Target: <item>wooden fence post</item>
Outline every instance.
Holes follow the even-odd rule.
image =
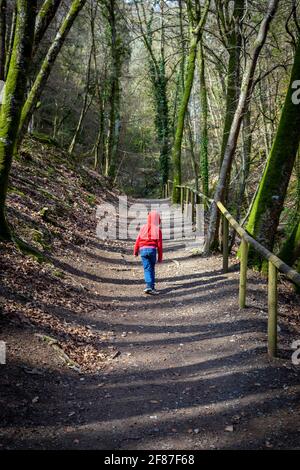
[[[269,262],[268,290],[268,353],[271,358],[275,357],[277,353],[277,318],[278,300],[277,296],[278,274],[278,270],[276,266],[270,261]]]
[[[224,215],[223,218],[223,271],[224,273],[228,273],[228,269],[229,263],[228,265],[229,251],[229,223],[226,217]]]
[[[188,216],[189,212],[189,190],[190,192],[189,188],[186,187],[185,190],[185,203],[186,201],[185,213],[186,217]]]
[[[192,224],[194,223],[195,219],[195,194],[191,189],[191,195],[192,211]]]
[[[248,260],[248,256],[249,246],[245,239],[243,237],[241,245],[241,253],[240,274],[240,278],[239,299],[239,306],[242,310],[246,307],[246,303],[247,283],[247,274]]]

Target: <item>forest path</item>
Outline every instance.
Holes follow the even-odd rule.
[[[267,314],[266,309],[266,291],[261,278],[251,276],[248,296],[250,308],[242,312],[237,308],[239,274],[234,265],[229,274],[225,275],[221,272],[222,261],[220,257],[203,258],[191,256],[182,241],[164,242],[164,263],[157,266],[157,286],[160,291],[160,296],[148,297],[143,294],[144,284],[141,262],[132,255],[133,241],[102,245],[99,241],[89,248],[91,264],[83,267],[83,278],[96,293],[97,302],[102,307],[92,313],[89,322],[112,330],[115,336],[114,344],[121,353],[103,377],[86,379],[77,385],[76,401],[82,404],[83,410],[80,414],[82,424],[66,433],[63,429],[60,437],[68,447],[115,449],[182,449],[300,447],[299,409],[299,376],[291,364],[291,360],[269,362],[266,353]],[[148,205],[156,201],[142,201]]]
[[[250,275],[248,300],[249,308],[241,312],[237,306],[239,273],[233,259],[229,275],[221,272],[222,261],[220,257],[203,258],[190,255],[182,241],[165,242],[164,263],[157,266],[157,285],[161,295],[153,297],[144,295],[143,270],[139,259],[132,257],[133,241],[103,243],[95,239],[86,246],[78,248],[78,258],[63,260],[81,284],[92,293],[95,309],[89,312],[82,312],[81,322],[101,331],[110,331],[114,338],[113,345],[122,353],[107,365],[100,374],[79,375],[73,371],[60,372],[46,384],[47,406],[37,409],[31,416],[32,424],[22,429],[23,441],[18,443],[18,448],[71,449],[151,449],[164,450],[229,449],[300,448],[300,428],[299,371],[292,365],[290,357],[269,362],[266,353],[267,316],[265,283],[256,275]],[[284,342],[284,324],[279,341]]]

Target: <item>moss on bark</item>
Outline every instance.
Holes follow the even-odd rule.
[[[209,175],[208,152],[208,103],[206,83],[205,70],[205,65],[203,45],[202,40],[199,46],[198,59],[200,87],[200,151],[200,175],[202,187],[202,191],[205,196],[209,196]]]
[[[292,266],[298,261],[300,261],[300,220],[298,220],[294,226],[293,230],[281,249],[279,257],[289,265]]]
[[[197,51],[198,44],[202,36],[210,5],[210,0],[205,0],[202,13],[200,4],[192,6],[191,2],[187,2],[187,11],[191,28],[190,35],[190,39],[189,52],[187,61],[185,78],[184,83],[184,87],[178,112],[176,129],[172,153],[173,171],[173,191],[172,198],[174,203],[180,203],[180,193],[175,186],[181,185],[181,151],[185,120],[194,79]]]
[[[4,80],[5,76],[5,71],[6,51],[6,17],[7,1],[5,0],[0,0],[0,80]]]
[[[5,87],[3,102],[0,115],[0,238],[6,240],[11,240],[11,235],[5,213],[5,204],[8,186],[9,175],[11,167],[14,147],[16,142],[22,107],[24,100],[27,76],[31,57],[34,32],[34,27],[36,11],[36,1],[17,0],[17,20],[12,54]]]
[[[57,34],[51,46],[50,47],[32,87],[22,110],[19,132],[18,144],[20,144],[23,137],[26,132],[33,113],[47,81],[55,61],[74,22],[79,13],[85,4],[87,0],[73,0],[69,10],[61,25]]]
[[[179,199],[180,195],[176,190],[176,186],[181,185],[181,150],[185,119],[186,114],[193,84],[195,69],[198,38],[194,37],[193,38],[190,45],[189,54],[187,62],[187,69],[185,81],[185,86],[180,106],[178,113],[176,130],[175,137],[172,154],[174,176],[173,177],[174,181],[173,198],[173,203],[180,203]]]
[[[300,104],[297,104],[293,98],[294,91],[293,86],[294,82],[299,79],[300,73],[300,40],[295,55],[290,83],[288,89],[277,132],[257,194],[248,220],[247,231],[263,245],[267,248],[272,251],[274,246],[275,238],[288,187],[298,150],[300,141]],[[254,250],[250,250],[249,255],[249,260],[252,266],[261,269],[261,259]]]
[[[36,19],[35,32],[34,42],[33,47],[33,51],[35,52],[41,41],[47,29],[55,15],[62,0],[45,0],[39,11]]]

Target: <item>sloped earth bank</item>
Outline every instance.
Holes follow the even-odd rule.
[[[267,306],[265,282],[257,274],[249,273],[248,308],[242,312],[237,307],[239,274],[235,259],[231,260],[232,269],[227,276],[221,272],[221,257],[204,258],[192,256],[182,242],[165,242],[165,262],[157,267],[158,287],[161,293],[158,297],[144,297],[142,269],[139,261],[132,256],[132,242],[116,242],[104,243],[91,236],[87,244],[75,247],[61,259],[56,259],[54,268],[65,274],[64,284],[82,293],[82,305],[75,306],[57,302],[55,313],[59,318],[76,319],[76,324],[95,335],[95,348],[99,340],[105,358],[102,369],[76,371],[62,363],[52,345],[35,336],[32,321],[28,329],[18,328],[9,336],[10,329],[4,326],[3,335],[8,343],[8,365],[1,367],[2,383],[0,444],[3,449],[160,449],[164,450],[300,448],[300,432],[299,367],[293,366],[291,359],[291,343],[299,338],[299,306],[293,293],[283,284],[280,294],[280,359],[269,361],[266,354]],[[53,328],[48,334],[57,338],[58,330]],[[23,351],[18,346],[18,334],[22,337]],[[58,290],[57,299],[66,297]]]

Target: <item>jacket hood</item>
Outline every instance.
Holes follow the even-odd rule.
[[[160,223],[161,223],[161,219],[159,213],[157,211],[153,211],[148,214],[148,218],[147,222],[148,226],[154,226],[159,227]]]

